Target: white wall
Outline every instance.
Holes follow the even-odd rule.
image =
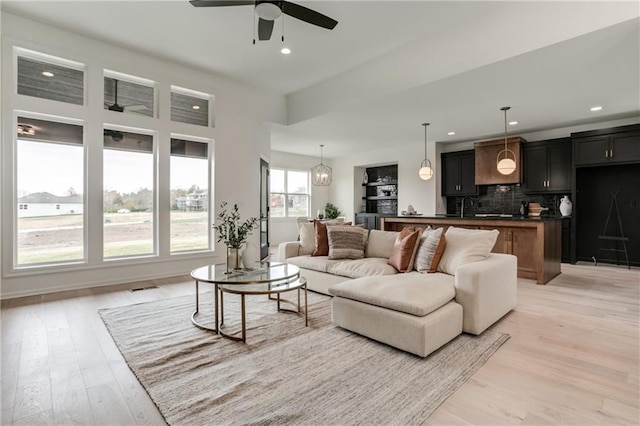
[[[240,205],[242,217],[259,216],[259,172],[260,158],[270,159],[270,134],[267,122],[285,123],[286,117],[286,102],[283,96],[262,91],[213,74],[206,73],[119,47],[4,12],[2,16],[2,142],[0,156],[2,179],[2,209],[0,216],[2,227],[2,285],[0,297],[5,298],[184,274],[200,265],[224,262],[224,245],[218,244],[215,251],[175,255],[170,253],[167,233],[158,234],[159,254],[148,258],[103,262],[101,258],[101,198],[94,195],[102,193],[102,165],[99,157],[89,156],[90,176],[86,191],[92,195],[85,210],[88,214],[87,230],[90,234],[88,246],[89,256],[86,264],[42,268],[14,269],[11,254],[13,219],[13,205],[11,184],[13,144],[15,129],[14,110],[18,109],[78,118],[84,122],[88,145],[102,140],[102,123],[136,126],[144,119],[144,125],[157,130],[159,145],[168,144],[171,131],[215,140],[214,197],[212,201],[215,207],[223,200]],[[116,115],[102,108],[102,77],[104,68],[155,80],[158,84],[160,117],[167,117],[170,109],[168,98],[170,84],[212,94],[215,98],[216,129],[206,128],[148,118],[138,118],[128,114]],[[86,76],[88,95],[86,108],[16,95],[12,51],[13,45],[87,64]],[[158,205],[168,204],[169,177],[161,173],[157,181]],[[168,166],[168,152],[157,157],[162,171]],[[158,213],[159,226],[168,223],[168,211]],[[259,233],[254,231],[253,242],[258,243]]]
[[[305,156],[277,151],[271,151],[271,157],[270,168],[274,168],[309,171],[313,167],[320,163],[320,157]],[[272,247],[276,246],[280,243],[286,241],[292,241],[296,240],[298,234],[296,218],[271,218],[270,223],[270,243]],[[314,218],[318,209],[323,210],[327,202],[332,202],[329,197],[330,187],[315,186],[311,185],[311,199],[310,216]],[[332,167],[334,165],[329,161],[323,158],[323,163]]]

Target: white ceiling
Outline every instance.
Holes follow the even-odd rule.
[[[512,105],[509,118],[521,122],[509,132],[522,133],[596,121],[640,115],[640,5],[636,2],[584,2],[330,1],[299,2],[339,21],[333,32],[309,25],[289,17],[285,18],[285,43],[294,52],[287,57],[280,54],[281,19],[275,23],[272,41],[253,43],[253,7],[195,8],[185,1],[3,1],[1,9],[130,48],[220,74],[288,97],[290,126],[273,125],[272,149],[317,156],[319,143],[324,143],[327,158],[397,144],[417,143],[423,140],[422,122],[429,121],[429,141],[459,141],[498,136],[502,133],[502,105]],[[606,108],[598,114],[591,113],[587,108],[598,103]],[[456,137],[447,136],[447,131],[456,131]]]

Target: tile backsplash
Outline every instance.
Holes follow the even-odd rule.
[[[537,202],[543,207],[548,207],[549,211],[544,213],[545,215],[560,216],[559,207],[560,200],[563,195],[569,195],[571,199],[571,194],[524,194],[519,184],[514,184],[510,185],[494,185],[480,186],[478,195],[468,197],[464,197],[465,205],[465,216],[474,214],[493,213],[519,215],[522,201],[533,202]],[[462,197],[447,197],[447,214],[460,214]],[[474,201],[472,206],[470,199]]]

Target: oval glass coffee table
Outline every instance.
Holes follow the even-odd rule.
[[[278,311],[293,311],[281,307],[281,301],[280,294],[286,292],[297,290],[298,294],[297,310],[292,312],[304,313],[306,327],[308,325],[307,292],[306,279],[300,276],[299,268],[294,265],[278,262],[265,262],[253,270],[239,270],[226,273],[227,269],[225,264],[205,266],[192,271],[191,276],[195,280],[196,290],[196,308],[191,317],[193,324],[200,328],[218,333],[230,339],[246,342],[246,314],[245,295],[268,295],[269,299],[276,300]],[[240,336],[227,335],[221,328],[224,324],[224,302],[223,297],[224,293],[240,294],[241,303],[241,317],[242,331]],[[215,291],[215,303],[214,308],[215,326],[211,327],[204,325],[198,321],[199,307],[199,282],[213,284]],[[301,312],[300,299],[300,290],[304,290],[304,311]]]

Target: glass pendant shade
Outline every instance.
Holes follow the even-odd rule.
[[[421,167],[419,170],[419,177],[423,180],[428,180],[432,178],[433,176],[433,169],[429,160],[427,160],[422,162]]]
[[[320,145],[321,149],[321,163],[315,166],[311,170],[311,176],[313,185],[318,186],[329,186],[332,182],[332,171],[331,167],[323,164],[322,149],[324,145]]]
[[[425,156],[422,162],[418,173],[420,178],[423,180],[428,180],[432,178],[434,173],[430,160],[427,159],[427,126],[431,123],[423,123],[425,131]]]
[[[506,106],[499,109],[504,112],[504,137],[505,145],[503,150],[498,153],[497,158],[497,169],[500,174],[505,175],[509,175],[513,173],[516,169],[516,156],[513,151],[508,149],[507,140],[507,111],[511,108],[508,106]]]

